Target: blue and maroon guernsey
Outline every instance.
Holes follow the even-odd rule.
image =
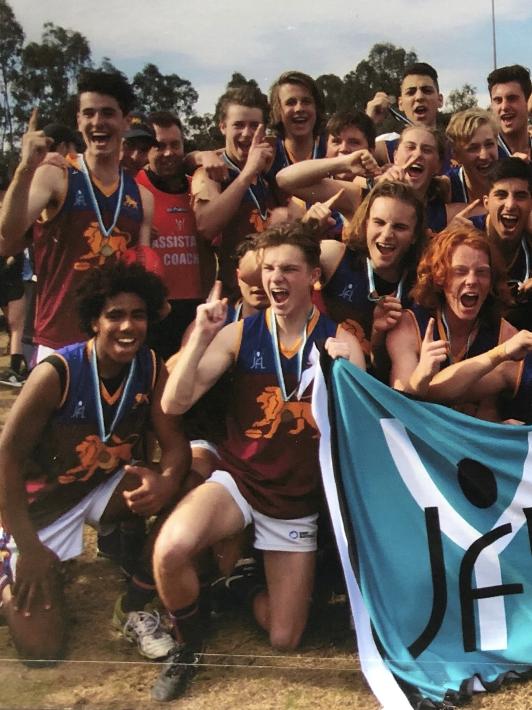
[[[67,189],[64,201],[57,215],[49,221],[39,221],[34,229],[35,270],[38,275],[34,341],[38,343],[55,349],[83,340],[84,336],[80,331],[74,305],[74,295],[88,270],[102,265],[109,259],[115,259],[138,242],[140,228],[143,221],[143,211],[139,188],[131,176],[124,174],[124,187],[118,220],[109,238],[105,239],[100,230],[85,175],[75,161],[67,168]],[[107,195],[93,182],[93,189],[106,227],[112,223],[119,193],[118,185]]]
[[[71,345],[50,356],[48,360],[60,359],[65,367],[66,379],[61,403],[48,423],[37,445],[29,457],[24,472],[30,516],[37,530],[48,525],[74,506],[93,489],[134,458],[141,458],[145,430],[148,422],[153,390],[157,373],[155,354],[145,346],[136,355],[136,374],[129,389],[124,412],[107,443],[100,438],[95,395],[89,358],[93,345],[93,340]],[[107,428],[115,415],[123,391],[124,381],[114,393],[107,390],[104,383],[100,381],[100,395]]]
[[[314,373],[309,362],[309,356],[314,344],[336,335],[337,325],[314,309],[307,325],[307,338],[303,352],[303,366],[299,397],[295,395],[284,401],[276,372],[271,328],[272,324],[271,309],[242,320],[242,336],[235,367],[233,390],[227,417],[227,436],[219,446],[221,460],[219,468],[228,471],[234,478],[240,491],[253,508],[271,517],[282,519],[298,518],[317,512],[319,505],[319,488],[320,472],[318,454],[318,433],[311,411],[312,382]],[[297,367],[299,343],[289,352],[281,349],[280,361],[288,394],[297,388]]]

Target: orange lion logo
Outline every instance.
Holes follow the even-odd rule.
[[[127,249],[131,238],[129,233],[115,229],[108,239],[104,238],[96,221],[91,223],[82,236],[88,241],[89,250],[86,254],[82,255],[74,265],[74,270],[87,270],[94,266],[102,266],[105,262],[107,258],[114,255],[119,256],[123,255]]]
[[[261,216],[258,210],[255,209],[250,212],[249,219],[249,223],[253,227],[255,232],[259,233],[265,230],[266,226],[266,222]]]
[[[126,194],[124,197],[123,204],[126,208],[127,207],[134,209],[138,209],[138,202],[129,195]]]
[[[260,420],[254,422],[251,428],[245,431],[247,437],[256,439],[261,438],[269,439],[274,436],[282,422],[295,422],[295,426],[287,432],[295,436],[303,431],[307,423],[315,432],[316,426],[311,413],[311,406],[309,402],[295,401],[284,402],[280,388],[275,386],[269,386],[257,397],[257,402],[261,407],[264,417]],[[317,432],[312,436],[317,439]]]
[[[139,436],[133,434],[132,441],[124,442],[114,434],[111,439],[114,445],[110,446],[104,444],[97,435],[89,435],[75,448],[81,465],[70,469],[58,478],[60,484],[67,484],[76,481],[88,481],[98,468],[108,472],[112,472],[117,469],[121,462],[126,462],[132,460],[132,449]]]

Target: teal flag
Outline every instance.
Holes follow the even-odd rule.
[[[327,377],[327,386],[317,375],[313,408],[321,434],[320,457],[325,487],[353,609],[362,668],[383,707],[395,710],[419,706],[444,706],[476,691],[496,689],[505,678],[528,675],[532,662],[532,427],[502,425],[481,421],[439,405],[415,401],[387,387],[344,360],[336,360]]]

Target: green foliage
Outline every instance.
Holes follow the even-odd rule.
[[[342,94],[341,109],[357,109],[364,110],[367,103],[378,91],[383,91],[390,95],[397,97],[399,95],[402,75],[407,66],[419,60],[415,51],[408,51],[389,43],[378,43],[373,46],[369,53],[368,58],[361,61],[354,70],[348,73],[344,78],[344,86]]]
[[[11,85],[19,70],[20,60],[24,39],[24,33],[21,26],[17,21],[9,4],[4,0],[0,0],[0,95],[1,149],[7,143],[9,152],[13,150],[14,136],[13,110],[11,100]]]
[[[74,103],[72,96],[75,91],[76,79],[81,69],[91,67],[91,52],[87,39],[79,32],[68,30],[50,23],[44,23],[42,43],[32,42],[23,48],[21,56],[21,69],[13,83],[12,94],[16,102],[14,114],[19,123],[26,122],[33,107],[38,106],[41,126],[54,120],[73,126],[74,116]]]
[[[235,88],[241,86],[249,85],[255,88],[259,88],[258,83],[253,79],[248,79],[242,74],[238,72],[234,72],[231,78],[226,86],[226,90],[231,88]]]
[[[476,93],[476,87],[466,83],[459,89],[455,89],[450,92],[447,98],[445,105],[446,111],[452,114],[453,113],[478,106],[478,101]]]
[[[198,95],[188,80],[183,79],[176,74],[163,75],[156,65],[149,63],[138,73],[133,78],[133,88],[137,99],[138,109],[146,113],[157,110],[168,110],[173,112],[183,119],[189,119],[194,113],[193,105],[197,102]]]
[[[187,122],[187,133],[186,150],[211,150],[219,148],[224,145],[223,137],[214,118],[213,114],[207,113],[202,115],[193,115]]]
[[[341,78],[333,74],[320,75],[316,80],[316,84],[324,96],[326,113],[329,116],[341,109],[342,101],[342,97],[344,89],[344,84]]]

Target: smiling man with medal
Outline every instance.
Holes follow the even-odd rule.
[[[262,231],[266,228],[271,210],[280,204],[265,174],[273,159],[274,149],[266,137],[264,129],[268,114],[267,98],[256,88],[247,86],[230,89],[218,100],[217,109],[220,121],[220,129],[225,138],[225,149],[222,157],[227,169],[228,178],[220,182],[210,178],[204,168],[199,168],[194,174],[191,186],[193,205],[198,231],[202,237],[216,244],[220,263],[220,277],[225,293],[230,297],[237,295],[237,287],[232,256],[237,246],[247,235]]]
[[[119,258],[126,250],[139,244],[149,246],[153,198],[149,192],[135,183],[120,167],[120,152],[122,137],[127,127],[127,118],[134,101],[132,89],[122,76],[98,71],[89,71],[80,76],[78,84],[78,128],[86,144],[85,153],[63,164],[46,158],[50,140],[37,127],[37,116],[35,110],[30,120],[28,131],[23,138],[21,159],[5,198],[0,216],[0,251],[7,255],[17,253],[26,247],[25,233],[35,223],[33,240],[37,274],[37,305],[35,321],[35,342],[39,346],[38,361],[51,351],[82,339],[73,308],[73,294],[90,269],[102,266],[107,260]]]
[[[319,245],[311,229],[297,222],[267,230],[258,236],[258,248],[262,249],[262,279],[271,307],[246,319],[226,325],[227,299],[220,300],[220,284],[211,302],[199,307],[195,328],[171,373],[162,400],[163,411],[174,414],[185,412],[231,367],[235,386],[226,419],[227,435],[218,447],[217,469],[208,480],[186,496],[162,527],[154,552],[154,569],[160,597],[175,620],[176,637],[184,644],[162,672],[153,689],[154,698],[167,701],[182,693],[202,650],[205,636],[198,610],[198,582],[193,562],[195,554],[255,523],[255,548],[263,550],[266,585],[254,584],[244,595],[261,627],[268,632],[272,646],[285,650],[297,647],[306,624],[313,587],[319,496],[318,432],[311,411],[311,397],[314,374],[314,344],[322,341],[331,357],[345,357],[364,369],[364,357],[357,340],[313,307],[311,291],[319,276]]]
[[[123,521],[151,517],[174,504],[190,464],[190,449],[178,418],[163,415],[159,402],[167,377],[166,368],[144,344],[149,324],[155,320],[166,296],[161,281],[138,264],[119,262],[89,272],[79,293],[79,315],[83,329],[92,339],[64,347],[35,367],[8,417],[0,442],[0,510],[3,524],[0,530],[0,592],[12,638],[22,659],[56,660],[63,656],[67,626],[63,587],[59,563],[79,555],[83,549],[83,530],[86,523],[98,528]],[[125,594],[116,604],[113,621],[130,641],[135,641],[142,655],[153,659],[166,657],[175,647],[174,639],[160,628],[158,616],[143,608],[156,594],[151,569],[151,551],[159,523],[155,521]],[[160,465],[143,463],[148,421],[161,446]]]

